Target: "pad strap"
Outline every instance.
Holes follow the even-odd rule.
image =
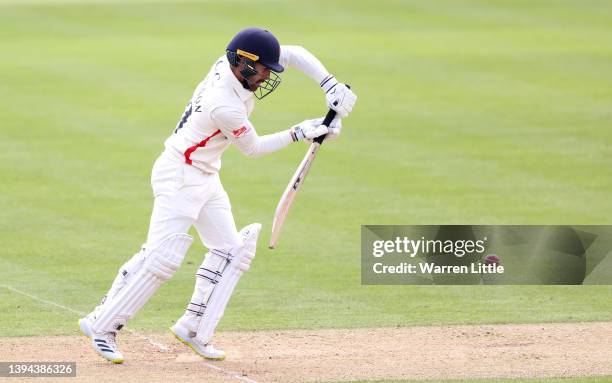
[[[177,233],[166,237],[157,248],[147,251],[143,265],[127,282],[116,295],[107,300],[102,307],[92,326],[92,330],[96,333],[113,332],[121,329],[144,305],[161,285],[164,282],[171,278],[180,266],[193,240],[191,236],[181,233]]]
[[[196,339],[204,344],[208,344],[212,338],[215,329],[219,321],[222,317],[231,296],[239,280],[245,271],[248,271],[252,260],[255,256],[257,239],[261,228],[261,224],[257,223],[246,226],[240,232],[241,236],[243,240],[242,244],[233,249],[229,252],[233,256],[227,257],[228,261],[226,266],[216,280],[218,282],[213,284],[208,298],[201,308],[201,318],[196,333]]]

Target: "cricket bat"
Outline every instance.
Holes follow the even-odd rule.
[[[282,195],[276,208],[273,220],[271,237],[269,243],[269,248],[274,249],[277,243],[284,224],[295,198],[307,175],[319,149],[325,139],[326,135],[324,135],[314,139],[308,150]],[[329,126],[336,114],[335,110],[330,109],[322,122],[322,125]]]

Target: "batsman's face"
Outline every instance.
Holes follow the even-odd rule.
[[[255,91],[261,84],[265,80],[269,79],[270,75],[270,70],[260,63],[255,62],[255,69],[257,70],[257,74],[254,75],[249,78],[249,84],[251,91]]]

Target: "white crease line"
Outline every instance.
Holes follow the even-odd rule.
[[[152,339],[133,330],[127,329],[126,329],[128,332],[141,338],[147,341],[152,345],[164,351],[168,351],[171,349],[170,348],[162,344],[152,340]]]
[[[7,285],[2,285],[7,289],[17,293],[28,297],[36,301],[60,308],[67,311],[77,314],[85,317],[86,313],[62,305],[55,302],[46,300],[32,295]],[[133,330],[125,329],[130,333],[147,341],[152,345],[164,351],[169,351],[170,349],[168,347],[156,342],[145,336]]]
[[[26,296],[36,301],[49,305],[54,306],[81,316],[85,316],[85,313],[57,303],[52,301],[46,300],[6,285],[0,285],[13,292]],[[213,364],[207,363],[202,363],[210,368],[214,369],[239,380],[249,383],[259,383],[253,380],[233,371],[226,370]],[[147,341],[152,345],[164,351],[169,351],[170,348],[160,343],[153,341],[148,337],[133,330],[125,329],[130,333]]]
[[[12,291],[30,298],[37,301],[66,310],[76,314],[84,316],[86,314],[84,313],[70,308],[57,303],[39,298],[22,291],[6,285],[2,285],[2,287],[4,287]]]
[[[205,365],[209,367],[220,371],[232,376],[233,377],[239,380],[249,383],[259,383],[256,381],[246,377],[241,374],[234,371],[226,370],[223,369],[215,365],[208,363],[204,363]]]

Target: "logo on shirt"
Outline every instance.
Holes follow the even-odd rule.
[[[237,138],[241,137],[242,136],[247,133],[248,129],[248,128],[244,126],[240,128],[232,131],[233,136]]]

